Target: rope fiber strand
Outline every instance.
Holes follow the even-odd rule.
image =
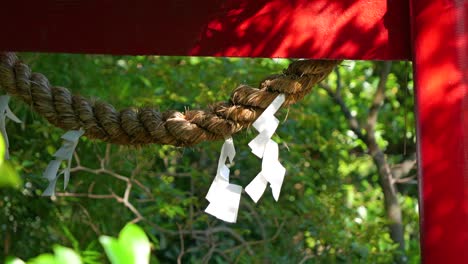
[[[52,86],[44,75],[34,72],[13,53],[9,52],[0,52],[0,88],[10,95],[17,97],[22,100],[52,124],[65,130],[75,130],[84,129],[86,137],[115,144],[128,145],[165,144],[177,146],[191,146],[204,141],[223,140],[227,137],[251,125],[270,103],[282,92],[287,97],[282,107],[286,107],[300,100],[311,91],[312,87],[326,77],[340,61],[326,60],[300,60],[291,63],[283,73],[270,76],[264,79],[257,88],[241,85],[234,90],[229,101],[216,103],[205,110],[170,111],[160,112],[151,108],[128,108],[118,111],[111,105],[102,101],[91,100],[78,95],[73,95],[67,88]]]

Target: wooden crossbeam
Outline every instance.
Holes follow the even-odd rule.
[[[84,53],[185,55],[208,56],[319,58],[377,59],[410,60],[409,6],[406,0],[379,1],[357,0],[342,0],[338,1],[322,0],[257,0],[253,1],[239,0],[197,0],[175,1],[147,0],[40,0],[36,1],[16,0],[2,3],[0,22],[2,26],[0,50]]]

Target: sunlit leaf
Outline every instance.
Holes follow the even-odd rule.
[[[26,263],[22,260],[18,258],[14,257],[7,257],[5,261],[5,264],[24,264]]]
[[[121,232],[118,239],[106,236],[101,236],[99,240],[103,246],[112,264],[145,264],[149,263],[150,251],[151,246],[147,236],[141,228],[134,224],[127,224]]]
[[[21,178],[17,175],[16,171],[12,168],[8,162],[4,160],[6,150],[4,141],[1,135],[0,136],[0,188],[5,187],[9,187],[18,188],[21,186],[22,182]]]
[[[112,264],[131,264],[133,263],[132,252],[123,247],[122,246],[117,239],[107,236],[100,236],[99,240],[101,244],[104,248],[107,256]]]
[[[71,249],[61,246],[55,246],[54,249],[55,258],[57,263],[77,264],[81,264],[82,262],[80,257],[76,252]]]
[[[45,253],[46,254],[42,254],[35,258],[28,261],[27,260],[27,264],[62,264],[57,262],[55,257],[53,254]]]
[[[127,224],[121,232],[119,236],[120,245],[131,250],[135,264],[143,264],[149,262],[150,250],[151,246],[148,238],[144,232],[141,228],[134,224]]]

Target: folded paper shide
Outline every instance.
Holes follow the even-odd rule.
[[[9,159],[9,141],[8,136],[6,130],[6,119],[7,117],[14,122],[19,123],[21,123],[20,119],[14,115],[14,114],[10,109],[8,104],[11,96],[5,95],[2,96],[0,96],[0,131],[2,135],[5,142],[6,149],[5,154],[5,159]]]
[[[227,167],[226,162],[229,158],[229,162],[232,163],[236,153],[232,138],[227,138],[224,143],[221,150],[220,159],[219,157],[217,172],[215,177],[205,198],[210,202],[208,206],[205,210],[205,212],[212,215],[221,220],[232,223],[236,222],[241,197],[242,187],[238,185],[229,183],[229,179],[230,169]]]
[[[245,190],[249,196],[253,199],[255,203],[261,198],[269,182],[272,189],[272,193],[275,200],[278,201],[281,188],[286,170],[279,162],[279,149],[278,144],[271,139],[279,124],[279,120],[273,115],[278,111],[285,100],[285,95],[280,93],[253,124],[253,126],[260,134],[249,143],[249,147],[251,148],[253,154],[262,159],[262,166],[261,170],[258,174],[246,188]]]
[[[51,161],[45,171],[43,177],[49,180],[49,184],[46,190],[44,191],[43,196],[51,196],[55,194],[55,188],[58,177],[63,174],[64,176],[64,190],[69,182],[70,175],[71,161],[76,147],[78,143],[80,137],[84,134],[84,130],[80,129],[81,130],[73,130],[67,132],[61,137],[64,141],[61,147],[54,155],[56,159]],[[67,161],[67,167],[59,172],[60,166],[63,161]]]
[[[262,159],[262,167],[260,172],[245,189],[245,190],[256,203],[260,199],[269,183],[275,200],[278,201],[279,196],[286,170],[279,162],[279,151],[278,144],[271,139],[279,124],[279,120],[274,115],[286,100],[284,94],[280,94],[275,99],[257,119],[252,125],[260,134],[252,140],[249,144],[253,154]],[[222,147],[216,176],[205,198],[210,202],[205,212],[210,214],[223,221],[236,223],[242,190],[241,186],[229,183],[229,176],[230,170],[226,164],[227,159],[232,164],[235,154],[235,150],[232,138],[227,138]]]

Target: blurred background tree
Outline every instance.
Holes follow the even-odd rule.
[[[83,138],[77,148],[70,183],[65,191],[57,184],[57,196],[50,198],[40,197],[48,182],[40,176],[61,144],[60,136],[65,132],[50,125],[27,106],[13,99],[10,107],[24,122],[20,125],[8,123],[10,142],[11,164],[22,177],[25,185],[19,190],[0,188],[1,259],[9,254],[26,259],[51,250],[53,244],[59,244],[72,248],[82,256],[85,263],[100,263],[106,260],[97,238],[104,234],[116,236],[127,222],[138,222],[153,242],[152,263],[356,263],[383,263],[402,262],[419,263],[419,239],[415,153],[415,137],[411,67],[407,62],[382,63],[378,62],[344,61],[334,73],[301,102],[279,113],[280,125],[274,138],[280,145],[280,158],[287,171],[279,202],[274,202],[269,189],[257,205],[243,194],[237,224],[226,224],[204,213],[207,202],[204,198],[214,176],[222,142],[207,142],[191,148],[152,145],[139,148],[113,146]],[[75,93],[108,101],[119,108],[134,106],[152,106],[164,110],[169,109],[202,108],[214,102],[226,100],[233,89],[241,83],[256,86],[266,76],[286,68],[290,60],[268,59],[73,55],[61,54],[20,54],[34,71],[44,73],[52,84],[67,87]],[[257,134],[253,130],[234,135],[237,153],[231,176],[232,182],[246,186],[260,170],[260,160],[250,153],[247,143]]]

